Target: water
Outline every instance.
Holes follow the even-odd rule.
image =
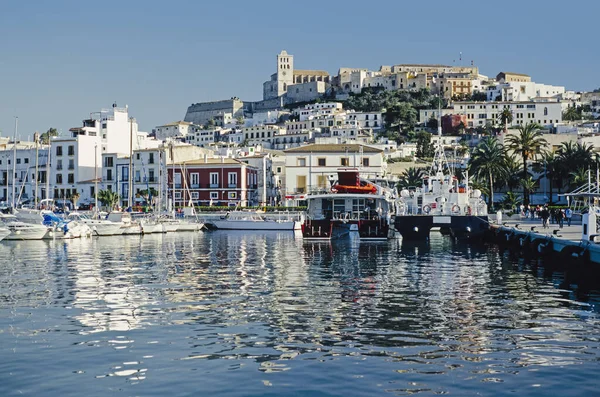
[[[289,233],[260,233],[214,232],[193,234],[108,237],[66,242],[0,242],[0,395],[72,396],[121,395],[330,396],[419,395],[599,395],[600,324],[597,306],[599,294],[592,288],[583,289],[569,272],[510,256],[494,247],[461,245],[437,235],[429,245],[404,245],[398,240],[382,243],[306,243]]]

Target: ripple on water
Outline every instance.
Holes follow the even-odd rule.
[[[438,236],[428,244],[403,243],[397,240],[374,244],[303,242],[290,233],[232,233],[217,232],[172,235],[126,236],[73,241],[12,242],[0,243],[0,395],[24,394],[72,394],[74,384],[78,394],[106,394],[118,389],[127,394],[194,394],[202,387],[203,394],[238,395],[288,394],[371,395],[383,392],[400,395],[430,394],[593,394],[598,390],[597,371],[600,323],[597,312],[598,291],[584,292],[583,283],[567,271],[512,258],[493,247],[460,244]]]

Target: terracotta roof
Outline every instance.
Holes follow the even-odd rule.
[[[363,153],[379,153],[383,152],[383,150],[364,145],[356,144],[311,144],[295,148],[284,150],[285,153],[302,153],[319,152],[342,153],[347,152],[356,153],[360,152],[362,147]]]

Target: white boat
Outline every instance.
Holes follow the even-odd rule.
[[[5,228],[9,230],[10,233],[3,238],[6,240],[41,240],[48,232],[48,228],[42,224],[29,223],[18,221],[14,215],[1,215],[1,219],[4,223]]]
[[[267,219],[261,214],[250,211],[232,211],[218,220],[214,220],[207,224],[207,227],[225,230],[288,230],[292,231],[297,229],[297,222],[293,220],[283,220],[279,221]]]
[[[43,238],[54,239],[68,239],[85,237],[89,237],[92,235],[92,231],[90,227],[81,221],[73,219],[63,219],[48,211],[42,211],[43,217],[43,223],[48,229],[48,234]]]
[[[139,221],[132,219],[131,213],[127,212],[115,211],[107,214],[107,219],[114,222],[123,222],[122,230],[122,234],[127,235],[138,235],[142,234],[142,228]]]
[[[165,233],[166,231],[164,226],[162,223],[158,222],[154,219],[150,218],[145,218],[139,220],[143,235],[144,234],[161,233]]]
[[[93,233],[99,236],[119,235],[123,234],[123,222],[114,222],[106,219],[92,218],[77,212],[73,212],[68,215],[67,219],[79,221],[86,225],[90,227]]]
[[[173,232],[178,231],[178,228],[180,223],[177,219],[171,218],[166,218],[162,217],[157,219],[157,222],[163,225],[165,232]]]
[[[200,231],[204,226],[204,224],[199,222],[192,222],[185,220],[180,220],[177,229],[177,231]]]

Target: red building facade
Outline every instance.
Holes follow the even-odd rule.
[[[167,170],[169,183],[168,192],[168,199],[174,198],[175,206],[185,206],[192,202],[194,206],[239,206],[244,207],[258,205],[258,169],[247,164],[231,158],[218,158],[189,161],[184,163],[169,165]]]

